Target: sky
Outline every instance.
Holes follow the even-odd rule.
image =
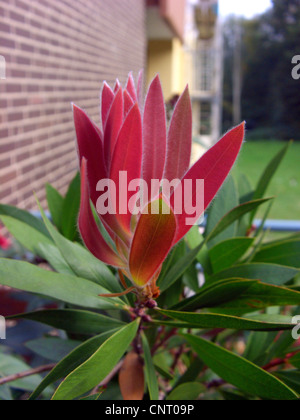
[[[250,18],[258,14],[265,12],[272,4],[272,0],[219,0],[220,13],[222,16],[226,16],[232,14],[240,15],[245,17]],[[191,3],[197,3],[197,0],[190,0]]]
[[[272,4],[271,0],[219,0],[220,8],[220,15],[225,16],[231,14],[241,15],[250,18],[254,16],[254,15],[262,13],[268,9]]]

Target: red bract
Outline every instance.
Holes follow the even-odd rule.
[[[170,251],[191,228],[185,220],[192,215],[187,214],[183,206],[181,214],[177,214],[174,199],[178,188],[182,189],[182,201],[186,194],[185,179],[193,185],[200,179],[204,180],[204,204],[201,211],[206,209],[224,182],[238,155],[244,138],[245,127],[244,123],[230,131],[197,162],[193,167],[189,169],[192,141],[192,111],[188,87],[177,102],[168,131],[162,89],[158,75],[152,82],[143,106],[141,87],[143,82],[140,74],[137,92],[131,74],[126,87],[122,88],[118,81],[113,90],[104,82],[101,98],[101,128],[97,127],[81,109],[74,105],[74,116],[81,170],[81,205],[79,217],[79,228],[85,245],[100,260],[119,269],[121,278],[125,275],[129,279],[140,296],[146,298],[157,297],[159,293],[156,283],[164,261]],[[114,182],[116,195],[113,211],[99,215],[98,220],[92,209],[91,204],[96,208],[100,194],[97,188],[99,181],[108,179]],[[130,183],[140,179],[146,182],[149,188],[144,210],[134,215],[129,210],[131,200],[138,202],[137,191],[130,191]],[[158,189],[156,193],[150,192],[151,180],[178,180],[175,190],[169,199]],[[120,181],[119,173],[126,173],[126,181]],[[196,191],[194,187],[191,199],[195,200]],[[195,217],[199,218],[201,214],[196,212]]]
[[[0,249],[5,250],[6,250],[10,249],[12,245],[10,240],[6,238],[0,234]]]

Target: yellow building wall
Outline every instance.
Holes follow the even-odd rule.
[[[147,78],[148,85],[155,76],[159,73],[162,83],[164,96],[166,101],[170,99],[174,95],[181,94],[187,84],[187,80],[185,80],[185,56],[182,44],[179,39],[174,39],[170,40],[150,40],[148,46],[148,55]]]

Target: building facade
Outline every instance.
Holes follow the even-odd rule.
[[[0,0],[0,56],[6,60],[1,62],[1,75],[7,78],[0,80],[0,202],[30,209],[35,208],[34,190],[44,205],[45,194],[44,187],[46,182],[51,183],[63,193],[78,168],[75,146],[75,136],[71,106],[72,101],[87,111],[95,121],[99,124],[99,93],[103,79],[112,84],[117,76],[123,84],[130,70],[136,75],[146,62],[146,4],[142,0]]]
[[[194,135],[206,146],[211,146],[219,139],[221,134],[222,104],[223,78],[223,43],[221,22],[219,17],[218,6],[218,0],[196,0],[190,5],[189,22],[189,29],[186,36],[187,52],[189,56],[189,76],[193,106]]]
[[[162,82],[165,100],[168,101],[179,94],[183,91],[187,82],[186,77],[186,59],[184,49],[186,22],[187,0],[147,0],[147,37],[148,43],[147,66],[147,78],[148,84],[158,72]]]

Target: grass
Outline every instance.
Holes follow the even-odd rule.
[[[267,196],[276,196],[269,218],[273,219],[300,220],[300,142],[294,142],[291,146],[285,158],[274,177],[267,191]],[[259,142],[249,142],[244,145],[240,156],[236,165],[233,170],[233,175],[237,181],[242,172],[247,175],[253,187],[255,187],[264,170],[270,161],[276,154],[286,143],[277,141],[263,141]],[[262,217],[264,210],[262,209],[257,217]]]

